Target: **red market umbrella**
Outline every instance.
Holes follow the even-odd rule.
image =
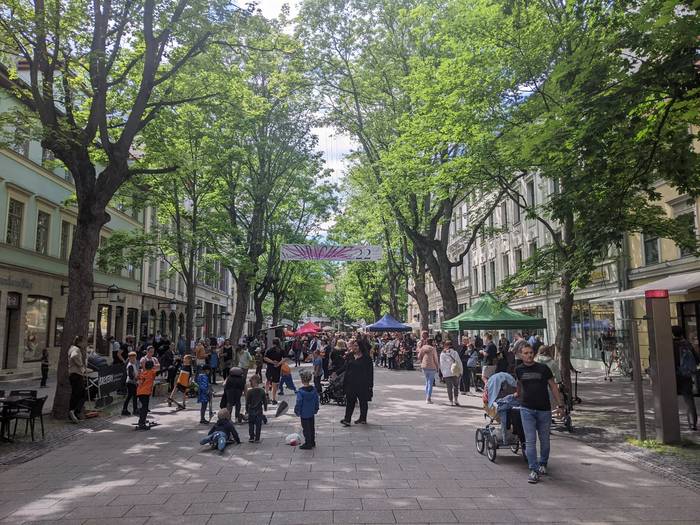
[[[308,322],[299,328],[295,333],[296,336],[315,334],[322,330],[319,326],[312,322]]]

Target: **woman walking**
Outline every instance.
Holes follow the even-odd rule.
[[[351,424],[352,416],[356,405],[359,401],[360,409],[360,415],[355,424],[367,424],[368,401],[372,398],[374,366],[368,354],[368,349],[367,345],[360,346],[355,339],[351,339],[348,343],[348,348],[352,354],[348,359],[345,367],[344,388],[346,395],[346,406],[345,417],[339,422],[344,426],[349,427]]]
[[[420,348],[418,354],[418,360],[425,377],[425,389],[426,403],[432,404],[432,392],[436,373],[439,366],[437,352],[434,343],[434,339],[428,338],[425,343]]]
[[[452,347],[452,342],[448,339],[443,342],[443,350],[440,356],[440,369],[446,384],[449,401],[451,406],[460,406],[458,399],[460,378],[463,372],[461,360],[458,354]]]
[[[69,406],[69,417],[73,423],[78,423],[83,406],[85,402],[85,394],[86,386],[85,382],[86,374],[85,362],[83,354],[84,338],[80,334],[74,338],[73,343],[69,349],[68,354],[68,368],[71,391]]]

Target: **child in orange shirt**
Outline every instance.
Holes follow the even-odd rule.
[[[137,387],[137,398],[140,403],[140,411],[138,425],[138,430],[149,430],[150,428],[146,423],[150,397],[153,391],[153,390],[156,373],[153,361],[145,361],[145,369],[141,370],[137,377],[138,386]]]
[[[280,380],[278,388],[278,395],[284,395],[283,386],[286,386],[292,390],[296,394],[297,390],[294,384],[288,357],[284,357],[280,366]]]

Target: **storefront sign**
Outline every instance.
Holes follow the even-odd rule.
[[[120,364],[100,368],[98,371],[98,377],[99,397],[104,397],[120,388],[124,382],[125,366],[126,365]]]
[[[6,277],[0,277],[0,285],[4,285],[4,286],[17,288],[32,289],[33,285],[29,280],[25,279],[13,279],[9,277],[5,278]]]

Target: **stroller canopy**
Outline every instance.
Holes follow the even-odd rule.
[[[302,326],[296,331],[294,335],[304,335],[315,334],[322,330],[319,326],[312,322],[308,322]]]
[[[515,330],[529,328],[527,329],[547,328],[547,321],[543,318],[535,318],[512,309],[501,303],[490,293],[486,293],[469,308],[457,316],[442,323],[442,328],[449,331],[456,331],[468,329],[511,329]]]
[[[390,315],[386,314],[378,321],[365,327],[366,331],[379,332],[383,331],[394,332],[405,332],[412,331],[411,327],[398,321]]]

